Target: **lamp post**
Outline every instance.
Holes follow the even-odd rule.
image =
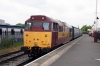
[[[97,32],[98,24],[98,20],[99,18],[97,16],[97,10],[98,0],[96,0],[96,19],[95,23],[96,21],[95,25],[95,29]]]
[[[95,22],[95,26],[94,37],[94,42],[97,42],[98,38],[98,28],[97,30],[98,26],[98,20],[99,18],[97,16],[97,10],[98,0],[96,0],[96,17],[94,18],[96,18]]]

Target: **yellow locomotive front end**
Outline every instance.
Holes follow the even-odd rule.
[[[51,32],[42,32],[28,31],[24,31],[24,46],[28,47],[30,51],[32,48],[33,47],[39,47],[41,49],[46,48],[50,48],[51,46],[51,36],[52,36]]]

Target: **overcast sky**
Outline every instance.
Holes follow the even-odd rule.
[[[60,20],[76,27],[78,27],[78,24],[80,28],[81,27],[86,24],[88,25],[92,25],[95,19],[95,14],[96,0],[0,0],[0,19],[6,20],[4,21],[7,23],[11,23],[9,24],[15,25],[17,23],[24,23],[26,19],[27,19],[32,15],[45,15],[51,17],[55,19],[59,19]],[[98,1],[98,15],[100,18],[100,1]],[[99,23],[100,21],[100,20],[98,21]]]

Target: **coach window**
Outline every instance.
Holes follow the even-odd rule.
[[[28,30],[29,30],[31,26],[31,22],[26,22],[25,25],[25,29]]]
[[[44,30],[49,30],[49,27],[50,23],[48,22],[44,22],[43,25]]]

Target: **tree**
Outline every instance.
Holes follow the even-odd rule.
[[[84,32],[87,32],[87,30],[93,28],[91,26],[83,25],[84,26],[80,29]]]
[[[15,24],[18,26],[24,26],[24,24],[20,23]]]

